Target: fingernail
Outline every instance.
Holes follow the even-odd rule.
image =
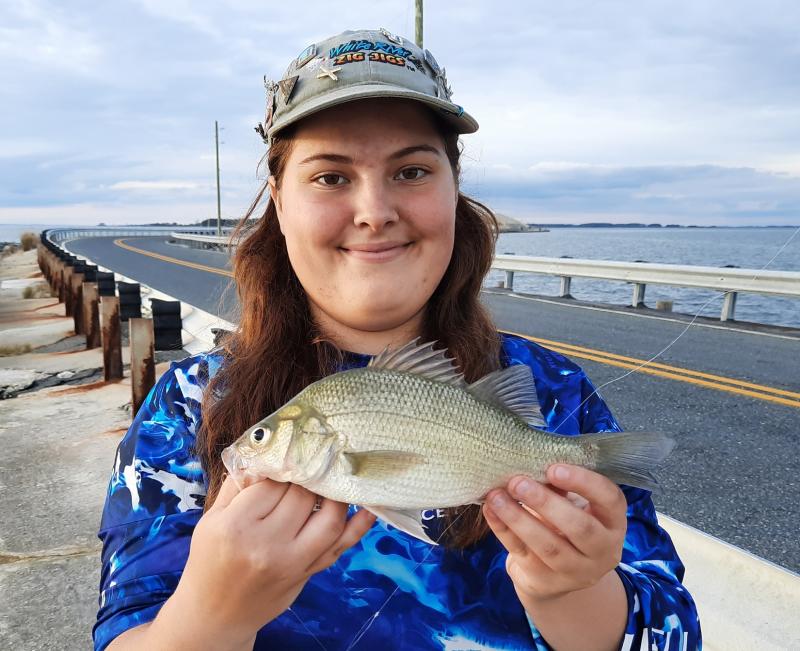
[[[501,508],[506,504],[506,498],[502,492],[497,492],[491,496],[490,501],[491,506]]]
[[[560,480],[565,480],[569,478],[570,474],[569,470],[564,466],[556,466],[553,471],[553,475],[555,479]]]
[[[535,489],[534,485],[532,481],[526,478],[522,478],[516,482],[513,488],[514,492],[520,495],[524,495],[529,493]]]

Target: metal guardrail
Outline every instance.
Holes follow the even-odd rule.
[[[192,247],[196,244],[200,244],[207,248],[217,248],[224,249],[230,242],[230,237],[204,234],[192,234],[184,231],[170,233],[170,238],[189,242]]]
[[[217,232],[215,227],[187,227],[176,230],[175,226],[135,226],[99,227],[73,227],[49,229],[47,233],[47,238],[57,244],[71,240],[90,237],[131,236],[152,236],[156,235],[171,236],[187,235],[196,238],[203,238]],[[213,237],[223,242],[227,241],[226,237],[220,238]]]
[[[559,297],[570,297],[571,279],[575,277],[626,282],[633,285],[631,307],[643,306],[646,284],[668,285],[716,290],[725,294],[720,321],[733,320],[737,295],[741,292],[800,298],[800,272],[711,267],[561,258],[532,257],[503,254],[495,256],[492,268],[506,273],[506,288],[513,289],[514,273],[519,272],[561,277]]]

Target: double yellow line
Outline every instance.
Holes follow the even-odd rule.
[[[515,332],[505,331],[542,345],[552,350],[574,358],[584,359],[637,372],[691,384],[703,387],[793,407],[800,408],[800,393],[771,387],[735,379],[655,362],[648,363],[644,360],[546,339],[534,337]],[[151,252],[130,245],[118,238],[114,244],[124,249],[164,261],[232,278],[232,272]]]
[[[196,263],[190,262],[159,254],[135,247],[125,243],[123,239],[116,239],[114,244],[124,249],[153,258],[187,267],[228,277],[233,277],[232,272]]]
[[[629,357],[551,340],[505,331],[542,345],[549,349],[568,356],[597,362],[642,373],[695,385],[784,405],[800,408],[800,393],[721,376],[655,362],[650,362],[643,366],[646,360]]]

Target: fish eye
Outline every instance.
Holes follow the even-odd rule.
[[[258,427],[252,431],[251,436],[251,441],[257,444],[262,442],[268,437],[271,432],[269,429],[262,427]]]

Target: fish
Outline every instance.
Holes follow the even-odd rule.
[[[675,442],[658,432],[616,432],[570,436],[546,432],[531,368],[524,364],[510,365],[468,384],[452,358],[434,342],[420,343],[418,338],[398,348],[385,350],[371,359],[367,366],[334,373],[314,382],[274,412],[251,427],[221,453],[224,466],[240,487],[250,478],[296,483],[323,497],[365,508],[386,522],[421,540],[435,544],[422,523],[422,510],[480,504],[490,490],[503,486],[516,474],[544,481],[547,468],[554,463],[574,464],[596,471],[615,482],[654,491],[660,488],[652,470],[669,455]]]

